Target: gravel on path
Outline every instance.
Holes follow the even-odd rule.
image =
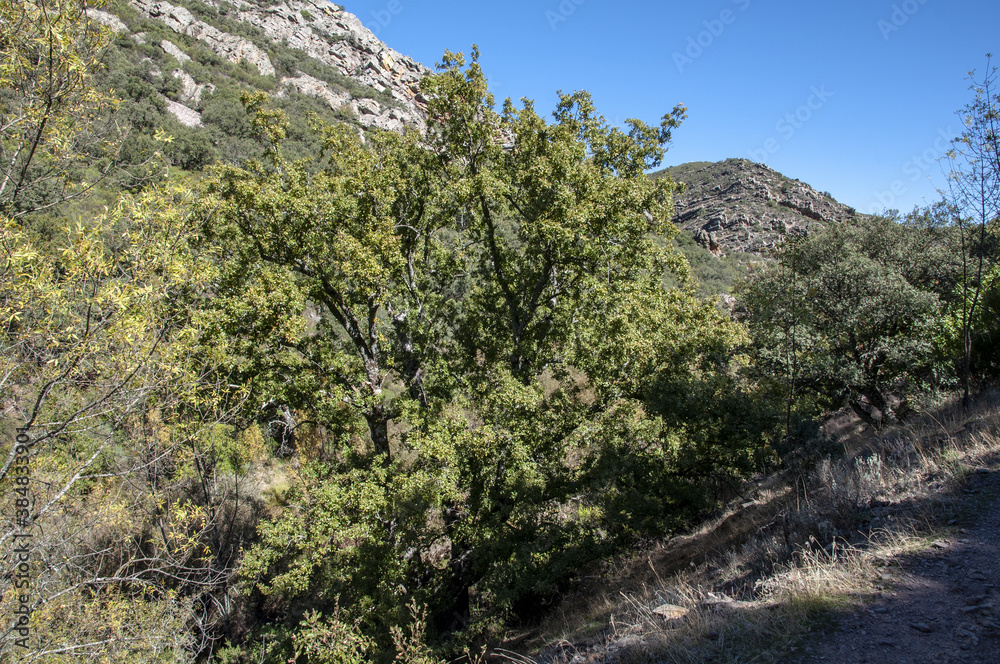
[[[925,550],[898,559],[883,572],[876,601],[843,617],[836,633],[828,640],[812,645],[810,655],[800,661],[808,663],[841,664],[941,664],[953,662],[973,664],[1000,664],[1000,462],[974,471],[965,490],[970,501],[982,503],[966,525],[935,541]]]

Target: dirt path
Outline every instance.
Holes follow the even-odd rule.
[[[1000,463],[994,462],[991,466],[978,469],[970,479],[966,490],[971,516],[956,524],[953,533],[936,541],[926,550],[897,559],[884,570],[875,603],[841,617],[838,631],[828,640],[807,648],[803,663],[848,664],[938,664],[956,662],[975,664],[1000,664]]]

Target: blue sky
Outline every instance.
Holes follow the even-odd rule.
[[[642,2],[634,0],[509,0],[503,3],[448,0],[346,0],[346,7],[393,48],[433,67],[446,49],[467,52],[474,42],[482,51],[482,64],[499,101],[506,97],[535,99],[539,112],[553,109],[556,91],[590,90],[599,111],[615,125],[632,116],[654,124],[678,102],[687,105],[689,118],[676,132],[665,164],[743,157],[763,162],[790,177],[797,178],[866,213],[888,207],[905,211],[938,199],[935,189],[945,184],[937,158],[962,127],[955,112],[971,99],[966,74],[970,69],[985,70],[986,52],[995,52],[1000,65],[1000,3],[996,0],[844,0],[816,3],[755,0],[711,0],[704,2]]]

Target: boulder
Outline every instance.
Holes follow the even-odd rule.
[[[176,117],[179,122],[184,125],[190,127],[196,127],[201,126],[201,115],[196,111],[180,103],[169,100],[167,100],[167,110]]]
[[[181,64],[182,64],[192,59],[177,46],[171,42],[165,39],[160,42],[161,48],[168,54],[173,57]]]

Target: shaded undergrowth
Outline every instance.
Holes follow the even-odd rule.
[[[929,546],[935,538],[974,519],[987,496],[965,488],[975,470],[1000,460],[1000,388],[982,394],[967,412],[956,402],[948,402],[901,427],[876,433],[846,414],[828,421],[823,434],[836,441],[837,453],[803,462],[770,477],[760,479],[723,513],[694,532],[655,543],[593,571],[551,617],[529,632],[515,635],[495,653],[493,660],[553,664],[596,662],[781,662],[808,649],[814,637],[836,625],[841,614],[871,601],[883,588],[884,569]]]

